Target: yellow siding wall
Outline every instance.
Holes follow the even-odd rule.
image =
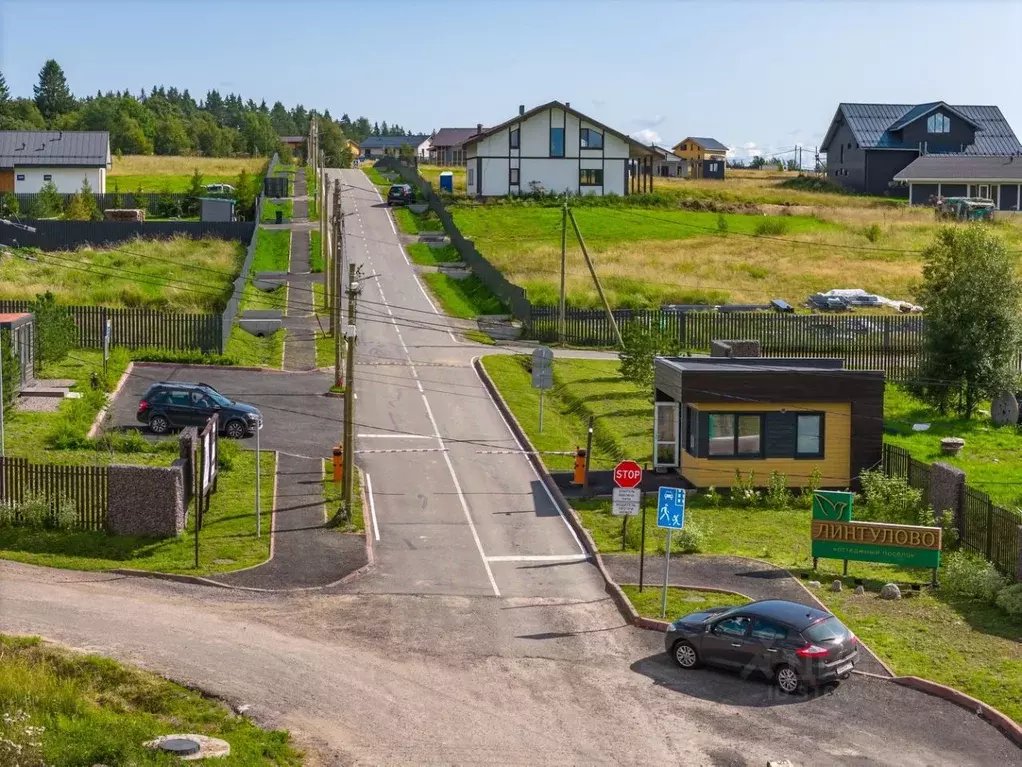
[[[754,472],[757,486],[766,486],[771,472],[776,471],[786,475],[789,487],[801,487],[806,483],[812,471],[819,466],[821,474],[821,485],[825,487],[847,487],[850,481],[849,472],[851,444],[851,403],[817,402],[783,403],[690,403],[682,403],[681,416],[684,420],[684,406],[689,406],[701,411],[717,413],[727,412],[815,411],[824,413],[824,457],[820,459],[762,459],[696,458],[681,449],[680,458],[681,462],[680,473],[697,488],[731,486],[737,468],[746,476],[750,471]]]

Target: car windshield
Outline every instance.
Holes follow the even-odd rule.
[[[391,190],[390,188],[391,193],[401,193],[405,190],[404,189],[401,185],[396,185],[391,187]]]
[[[848,629],[840,622],[838,618],[832,616],[814,624],[802,632],[806,639],[814,643],[833,642],[839,642],[844,640],[848,633]]]
[[[215,391],[211,390],[206,390],[206,392],[211,399],[217,404],[221,406],[226,406],[232,404],[232,401]]]

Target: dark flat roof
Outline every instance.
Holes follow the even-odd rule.
[[[766,357],[750,358],[662,358],[656,358],[656,364],[662,364],[681,371],[698,372],[758,373],[765,372],[809,372],[818,373],[822,371],[842,370],[847,373],[857,373],[866,374],[871,371],[844,370],[843,360],[839,358],[770,358]]]

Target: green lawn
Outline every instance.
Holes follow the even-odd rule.
[[[290,230],[273,230],[260,227],[258,231],[258,238],[252,265],[252,272],[287,272],[289,268],[291,235]]]
[[[285,335],[282,329],[271,335],[260,338],[249,334],[236,325],[232,328],[225,350],[225,355],[234,360],[236,365],[248,367],[261,367],[278,369],[282,368],[283,354],[283,347]]]
[[[474,329],[463,331],[462,335],[468,340],[487,345],[496,345],[496,340],[483,331]]]
[[[290,222],[293,218],[293,200],[289,199],[280,202],[264,199],[262,206],[261,215],[260,219],[261,223],[275,223],[277,210],[282,213],[284,223]]]
[[[969,485],[988,494],[995,503],[1011,509],[1022,505],[1022,486],[1019,482],[1019,467],[1022,463],[1022,439],[1015,427],[996,427],[987,415],[978,414],[970,420],[960,419],[951,414],[943,416],[899,387],[891,385],[885,389],[885,441],[907,449],[916,459],[929,463],[939,461],[953,464],[965,471]],[[957,457],[946,456],[941,452],[940,439],[949,436],[965,438],[965,448]],[[931,425],[927,431],[917,432],[912,430],[912,424],[927,423]]]
[[[930,572],[862,562],[851,562],[843,593],[820,590],[814,593],[833,610],[899,674],[913,674],[951,685],[993,705],[1022,723],[1022,622],[983,602],[961,599],[939,591],[890,603],[878,599],[877,592],[887,582],[926,584]],[[554,361],[555,388],[546,395],[544,434],[538,434],[538,395],[519,357],[489,356],[481,361],[538,451],[565,451],[584,444],[588,414],[599,415],[594,434],[594,466],[605,468],[621,457],[649,460],[652,420],[647,399],[617,374],[615,362],[572,360]],[[788,508],[737,508],[724,499],[716,505],[701,492],[689,500],[685,527],[700,534],[700,553],[744,556],[769,561],[794,573],[827,584],[842,577],[842,562],[823,559],[813,571],[809,533],[811,514],[807,506],[797,501]],[[601,552],[638,554],[641,540],[641,519],[631,519],[622,551],[621,518],[612,515],[609,498],[574,501],[574,505]],[[663,554],[666,536],[655,526],[655,504],[646,504],[646,554]],[[573,461],[571,456],[542,456],[552,470],[569,470]],[[857,596],[852,593],[855,578],[864,579],[868,594]],[[672,549],[680,555],[682,541],[675,535]]]
[[[459,318],[472,319],[480,315],[503,314],[507,313],[507,309],[497,297],[474,275],[464,279],[455,279],[446,274],[439,273],[421,274],[423,280],[440,302],[441,307],[446,314]]]
[[[321,234],[317,231],[312,231],[310,242],[310,267],[312,273],[322,273],[324,270],[324,259],[322,249]]]
[[[749,600],[737,594],[693,590],[670,587],[668,590],[666,615],[669,621],[698,610],[710,607],[720,607],[741,606],[747,604]],[[638,586],[623,585],[622,589],[640,615],[648,618],[661,619],[661,608],[663,592],[663,587],[653,587],[646,585],[640,593]]]
[[[162,735],[184,732],[202,734],[227,740],[231,748],[230,756],[214,761],[225,767],[257,765],[301,765],[301,754],[291,744],[287,731],[263,731],[246,718],[233,713],[226,705],[153,674],[94,655],[88,655],[42,643],[38,638],[0,636],[0,700],[4,701],[4,719],[0,724],[0,758],[6,753],[5,765],[76,767],[80,765],[171,765],[176,761],[145,748],[142,744]]]
[[[19,528],[0,529],[0,557],[32,564],[78,570],[101,570],[121,568],[200,575],[234,570],[258,564],[269,556],[270,528],[273,497],[274,453],[261,453],[262,485],[261,489],[262,537],[256,538],[254,508],[255,480],[255,453],[233,445],[230,451],[221,442],[221,467],[218,492],[213,496],[200,533],[200,564],[198,570],[194,566],[194,512],[190,511],[188,529],[178,538],[159,539],[109,535],[104,532],[85,531],[81,532],[42,531]],[[163,451],[163,465],[169,465],[175,455]],[[230,468],[224,466],[225,456],[230,456]]]
[[[439,191],[439,177],[442,172],[449,171],[453,174],[453,184],[454,194],[458,195],[462,195],[466,194],[466,170],[465,166],[453,166],[449,167],[419,164],[418,169],[419,174],[437,190]]]
[[[144,193],[160,193],[183,194],[189,192],[192,179],[192,173],[181,175],[130,175],[107,177],[107,189],[108,193],[134,194],[140,187]],[[228,184],[235,186],[238,180],[238,174],[229,175],[215,174],[207,176],[203,174],[203,185],[218,184]]]
[[[111,248],[83,249],[73,252],[34,253],[34,260],[7,257],[3,260],[0,299],[32,299],[38,294],[51,291],[59,303],[116,307],[140,307],[168,311],[199,312],[219,311],[229,294],[233,280],[243,262],[245,247],[239,242],[214,238],[194,240],[184,236],[167,240],[132,240]]]
[[[421,214],[414,213],[406,207],[400,206],[391,209],[395,219],[398,229],[405,234],[415,235],[424,232],[444,232],[443,226],[439,219],[430,209]]]
[[[436,247],[426,243],[414,243],[405,247],[411,261],[417,265],[433,266],[461,261],[461,258],[454,246],[449,244]]]

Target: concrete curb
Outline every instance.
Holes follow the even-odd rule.
[[[99,410],[88,433],[86,438],[90,440],[95,438],[101,427],[104,418],[130,375],[135,364],[134,362],[130,362],[119,380],[113,392],[107,395],[106,402],[103,407]]]
[[[895,683],[945,700],[975,713],[999,730],[1017,746],[1022,747],[1022,727],[1006,715],[995,708],[956,689],[928,680],[913,676],[899,676],[889,680]]]

